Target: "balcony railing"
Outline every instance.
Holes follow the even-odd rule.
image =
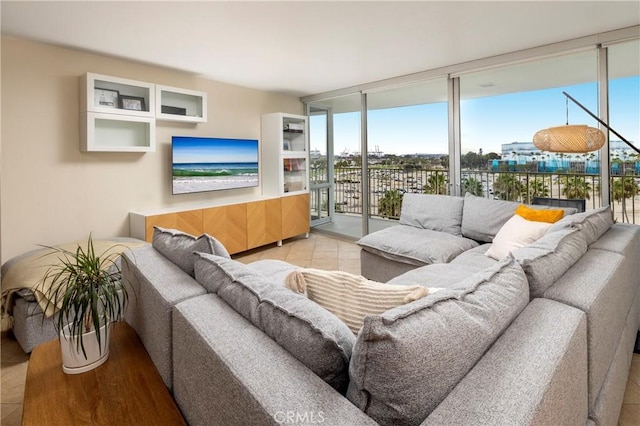
[[[576,173],[555,173],[471,170],[463,170],[462,175],[462,184],[461,193],[469,192],[477,196],[521,202],[530,204],[534,196],[567,199],[577,198],[586,200],[587,210],[601,207],[600,194],[600,176],[596,174]],[[402,195],[408,193],[449,194],[448,170],[438,169],[406,168],[389,166],[369,168],[368,182],[370,190],[368,211],[370,216],[394,219],[399,219]],[[640,174],[627,175],[611,175],[611,206],[617,222],[640,223]],[[335,167],[334,172],[334,188],[335,212],[363,215],[361,169],[357,167]],[[312,169],[311,177],[318,176],[326,176],[326,170]]]

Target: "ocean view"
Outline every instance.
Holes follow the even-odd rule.
[[[216,163],[174,163],[172,172],[173,178],[173,193],[176,194],[240,188],[258,186],[259,178],[258,162],[218,162]]]

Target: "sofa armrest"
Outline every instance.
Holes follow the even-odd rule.
[[[582,310],[587,316],[587,334],[589,365],[589,406],[592,411],[607,376],[625,325],[638,285],[636,275],[638,261],[634,258],[629,258],[614,252],[591,248],[561,277],[545,291],[544,297]]]
[[[203,425],[291,424],[373,425],[377,424],[262,332],[251,324],[215,295],[207,294],[178,304],[173,313],[174,396],[188,423],[194,426]]]
[[[129,300],[124,319],[134,328],[137,333],[168,388],[172,389],[172,365],[171,346],[172,338],[171,311],[176,304],[183,300],[200,295],[205,294],[206,290],[191,277],[149,245],[123,252],[122,273],[122,281],[129,289]]]
[[[547,424],[584,425],[587,421],[587,372],[586,319],[583,312],[560,303],[544,299],[534,299],[516,319],[476,365],[421,425],[477,425],[481,424],[500,425],[543,425]]]

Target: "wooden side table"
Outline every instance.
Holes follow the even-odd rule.
[[[35,348],[31,355],[27,372],[22,422],[23,426],[36,425],[77,425],[81,424],[102,425],[186,425],[180,412],[134,330],[126,323],[112,324],[109,358],[107,362],[94,370],[76,375],[63,374],[59,339],[50,341]]]

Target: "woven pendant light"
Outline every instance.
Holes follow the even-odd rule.
[[[539,149],[543,151],[555,152],[578,153],[583,153],[593,151],[599,149],[605,144],[606,140],[605,134],[599,129],[585,125],[565,125],[563,126],[552,127],[538,131],[533,138],[533,144]]]
[[[566,98],[566,109],[567,121],[565,126],[558,126],[538,131],[533,138],[533,142],[536,147],[544,151],[554,152],[583,153],[596,150],[602,147],[606,143],[607,137],[604,132],[598,129],[584,125],[568,125],[568,101],[570,100],[582,109],[610,132],[618,137],[632,149],[640,155],[640,149],[621,135],[579,102],[568,94],[566,91],[561,92]]]

